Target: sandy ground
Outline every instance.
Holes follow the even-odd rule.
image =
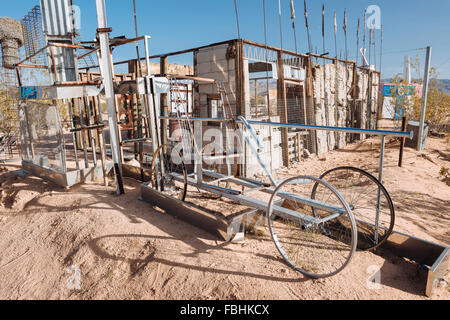
[[[266,230],[262,236],[248,235],[244,244],[224,243],[204,231],[176,219],[160,210],[138,200],[140,183],[126,178],[126,196],[116,197],[112,188],[91,184],[76,187],[69,191],[58,188],[35,177],[22,178],[14,174],[20,167],[17,162],[0,165],[0,259],[0,299],[428,299],[423,295],[425,275],[421,266],[385,252],[382,256],[367,252],[357,252],[347,269],[332,278],[311,280],[292,270],[283,262]],[[393,199],[396,209],[396,230],[450,246],[450,187],[440,180],[439,171],[442,166],[450,167],[450,162],[441,155],[450,153],[450,147],[443,139],[429,138],[427,149],[421,153],[406,148],[403,168],[398,168],[398,142],[388,142],[384,175],[385,184]],[[372,139],[350,146],[343,150],[336,150],[316,159],[309,159],[278,173],[278,178],[300,174],[319,175],[327,169],[342,165],[355,165],[377,175],[379,158],[379,140]],[[374,267],[381,270],[381,288],[369,289],[367,282]],[[450,289],[443,280],[433,299],[450,299]],[[79,270],[80,283],[76,282]]]

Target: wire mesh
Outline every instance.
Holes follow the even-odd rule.
[[[24,42],[25,53],[27,57],[32,56],[46,45],[45,36],[42,29],[42,17],[41,10],[40,6],[36,6],[29,11],[29,12],[21,21],[23,26],[23,30]],[[33,64],[47,66],[47,60],[46,51],[41,52],[30,59],[30,62]]]

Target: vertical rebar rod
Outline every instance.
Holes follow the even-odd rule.
[[[72,136],[74,151],[75,162],[76,164],[76,169],[78,170],[80,169],[78,156],[77,143],[78,145],[77,138],[77,134],[76,132],[72,132]],[[73,114],[73,101],[69,101],[68,105],[69,111],[70,122],[71,124],[71,129],[75,129],[75,124]]]
[[[83,129],[80,133],[82,138],[82,142],[83,152],[84,156],[85,168],[89,168],[89,165],[87,152],[87,148],[85,136],[85,132]],[[79,107],[80,119],[80,123],[81,127],[84,127],[85,125],[83,115],[83,106],[82,108],[83,102],[81,98],[80,97],[78,101]]]
[[[135,33],[135,37],[137,38],[139,37],[138,28],[137,17],[136,2],[137,1],[133,0],[133,7],[134,21]],[[141,61],[140,56],[139,45],[139,41],[136,41],[136,50],[138,62],[137,65],[137,71],[136,69],[137,76],[142,76],[141,66],[140,61]]]
[[[94,167],[98,166],[97,165],[97,154],[96,156],[97,149],[93,132],[95,132],[93,130],[89,130],[91,137],[91,144],[93,157]],[[91,125],[91,121],[90,121],[92,112],[91,114],[90,98],[88,97],[85,98],[87,110],[87,126],[89,126]]]
[[[344,14],[344,23],[343,30],[344,28],[345,45],[345,60],[348,60],[348,47],[347,30],[347,12],[345,9]]]
[[[364,10],[364,24],[363,41],[363,48],[362,65],[365,66],[366,62],[365,60],[368,60],[365,58],[366,52],[366,34],[367,16],[367,12],[368,11]]]
[[[235,10],[236,19],[237,27],[238,39],[241,39],[240,29],[239,22],[239,17],[238,13],[237,0],[234,0]]]
[[[109,186],[108,185],[107,171],[106,164],[106,156],[105,147],[106,143],[105,141],[105,137],[103,133],[103,128],[98,128],[99,147],[99,150],[101,158],[104,183],[105,187]],[[99,96],[98,94],[96,103],[94,103],[95,116],[97,124],[98,123],[102,123],[101,101],[100,94]]]
[[[356,64],[358,63],[359,51],[359,40],[360,24],[360,20],[358,17],[357,29],[357,33],[356,50],[356,54],[355,58]]]
[[[295,19],[296,18],[295,13],[295,9],[293,0],[290,0],[290,5],[291,17],[293,32],[294,36],[295,52],[298,53],[297,40],[296,34]]]
[[[309,53],[312,53],[312,46],[310,33],[308,19],[307,5],[306,0],[304,0],[304,9],[305,23],[307,32],[307,36],[308,42]]]
[[[380,74],[381,76],[382,68],[382,61],[383,45],[383,25],[381,25],[380,34],[380,62],[379,66]]]
[[[337,40],[337,21],[336,12],[334,12],[334,34],[335,50],[335,57],[338,58]]]

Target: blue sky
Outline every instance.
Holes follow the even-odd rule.
[[[423,63],[425,54],[424,50],[411,50],[431,45],[433,49],[432,65],[438,68],[441,78],[450,79],[450,42],[448,36],[450,32],[450,0],[326,0],[322,1],[308,0],[309,18],[313,48],[317,47],[322,52],[321,23],[321,6],[325,2],[326,12],[326,48],[334,57],[333,12],[337,11],[338,29],[338,51],[344,55],[345,46],[342,25],[344,8],[348,13],[348,36],[349,58],[354,59],[356,52],[356,27],[358,18],[363,18],[364,9],[371,5],[378,5],[381,10],[383,29],[383,46],[382,77],[386,78],[402,72],[403,56],[408,54],[414,57],[419,52]],[[151,35],[151,54],[175,51],[230,39],[237,38],[237,32],[234,7],[234,0],[167,0],[163,1],[149,0],[136,0],[138,12],[139,33]],[[264,42],[263,0],[237,0],[239,13],[241,34],[243,38],[259,42]],[[134,29],[132,9],[132,0],[106,0],[109,25],[113,28],[113,36],[125,35],[129,37],[134,37]],[[74,0],[75,4],[80,6],[82,15],[81,33],[84,41],[95,38],[96,21],[95,0]],[[266,0],[267,28],[268,45],[280,46],[278,0]],[[8,6],[3,7],[1,15],[21,19],[39,0],[3,1]],[[300,52],[308,52],[302,0],[294,0],[296,10],[297,40]],[[289,0],[281,0],[283,17],[283,43],[285,48],[294,50],[294,39],[290,21]],[[114,57],[116,61],[135,57],[135,49],[133,45],[129,45],[116,51]],[[377,30],[376,35],[377,43],[376,54],[378,66],[380,53],[379,42],[380,34]],[[169,62],[187,62],[173,60]]]

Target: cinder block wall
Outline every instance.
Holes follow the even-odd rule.
[[[237,109],[237,95],[238,91],[236,79],[236,59],[232,57],[229,53],[235,51],[232,44],[223,44],[215,46],[201,49],[194,53],[194,71],[196,76],[201,77],[214,79],[223,82],[226,93],[225,103],[229,103],[234,115],[238,115],[238,110],[241,110],[241,114],[245,116],[249,114],[250,102],[250,94],[248,88],[248,62],[244,60],[244,89],[246,93],[244,105]],[[264,148],[258,149],[258,153],[270,170],[276,170],[282,167],[281,136],[280,131],[273,128],[255,126],[255,130]],[[208,95],[219,93],[216,84],[209,84],[198,82],[198,88],[196,91],[196,104],[197,116],[202,117],[208,117]],[[244,152],[245,159],[244,174],[250,177],[260,174],[264,172],[250,146],[246,145]],[[217,127],[208,125],[208,123],[204,123],[203,128],[204,131],[212,128],[217,129]],[[226,147],[226,135],[224,131],[223,138],[224,136],[223,146]],[[237,166],[233,165],[232,172],[236,170]],[[204,145],[210,142],[204,141]]]
[[[221,45],[200,49],[194,53],[194,72],[196,76],[201,77],[214,79],[223,82],[226,92],[226,97],[231,106],[234,114],[236,113],[236,95],[237,91],[236,82],[236,59],[227,57],[227,53],[230,49],[228,44]],[[199,82],[198,89],[198,104],[199,116],[204,117],[208,117],[207,94],[218,94],[217,86],[214,84],[207,84]]]
[[[324,65],[319,65],[313,68],[313,102],[315,106],[315,111],[314,115],[315,125],[322,126],[348,127],[352,123],[350,122],[351,116],[350,111],[352,106],[353,96],[353,85],[354,79],[353,74],[354,70],[352,65],[336,64],[329,63]],[[361,70],[357,70],[356,81],[357,117],[356,121],[360,128],[367,128],[368,112],[369,105],[371,106],[372,120],[376,119],[376,115],[378,103],[378,89],[379,80],[377,74],[372,74],[372,88],[369,89],[369,75],[367,71]],[[317,131],[317,149],[318,155],[337,148],[343,148],[347,143],[347,133],[342,133],[321,131]],[[372,94],[371,101],[369,101],[369,90],[372,90]],[[364,139],[366,135],[361,135],[360,138]],[[372,121],[372,128],[374,128],[374,121]],[[309,109],[314,106],[308,106]]]
[[[356,96],[354,97],[354,73],[353,65],[340,63],[336,64],[330,63],[323,65],[318,65],[313,68],[313,99],[306,99],[308,118],[313,120],[313,125],[326,126],[349,127],[351,116],[350,112],[353,107],[353,99],[356,99],[356,122],[360,128],[366,128],[369,115],[375,119],[378,105],[378,89],[379,80],[377,74],[372,74],[372,87],[369,89],[369,73],[365,70],[357,69],[356,82]],[[248,61],[244,60],[244,80],[243,87],[246,93],[243,106],[237,106],[237,96],[239,90],[236,80],[236,58],[229,52],[235,52],[234,43],[229,43],[198,49],[194,54],[194,74],[199,77],[210,78],[223,82],[226,94],[225,102],[230,104],[233,114],[237,115],[238,110],[245,116],[250,114],[250,101],[248,77]],[[258,134],[265,147],[258,152],[273,172],[282,167],[281,132],[278,130],[258,128]],[[322,154],[330,150],[345,147],[348,141],[346,133],[317,131],[317,153]],[[195,104],[196,116],[203,117],[208,117],[208,95],[219,94],[216,84],[199,83],[195,93]],[[263,172],[251,150],[247,147],[245,151],[246,163],[244,170],[249,177]],[[304,118],[296,108],[290,108],[288,112],[289,120]],[[216,128],[204,123],[203,129]],[[368,101],[371,89],[372,99]],[[364,139],[366,135],[362,135],[358,138]],[[370,105],[372,113],[367,110]],[[227,141],[223,142],[224,149]],[[226,140],[226,134],[222,135]]]

